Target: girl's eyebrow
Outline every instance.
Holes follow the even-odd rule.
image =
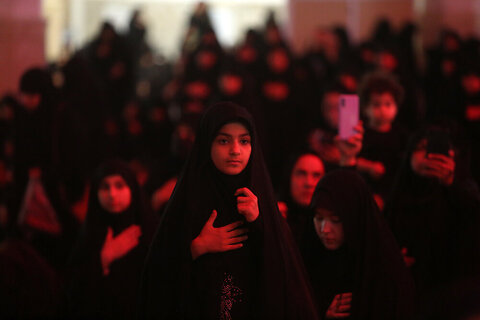
[[[226,133],[220,132],[219,132],[217,136],[223,135],[228,137],[232,137],[232,135]],[[242,137],[246,136],[250,136],[250,133],[247,132],[247,133],[240,134],[239,136]]]

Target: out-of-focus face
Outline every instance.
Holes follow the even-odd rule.
[[[217,55],[213,52],[205,50],[206,51],[203,51],[199,52],[196,58],[197,65],[198,65],[200,69],[204,70],[208,70],[212,68],[214,66],[218,59]]]
[[[327,92],[324,96],[322,102],[322,114],[324,118],[327,123],[332,129],[338,129],[339,116],[338,109],[340,93],[336,92]]]
[[[378,55],[378,61],[377,63],[380,68],[386,72],[393,72],[397,69],[398,63],[397,57],[396,56],[389,52],[380,52]]]
[[[130,206],[131,202],[131,190],[124,179],[121,175],[116,174],[107,176],[102,180],[99,186],[97,194],[99,202],[103,209],[104,209],[110,213],[115,214],[121,213],[126,210]]]
[[[237,121],[232,123],[228,123],[221,127],[211,145],[211,158],[216,168],[223,173],[229,175],[236,175],[242,172],[248,164],[251,153],[251,137],[249,132],[245,126]]]
[[[25,108],[32,111],[37,109],[39,107],[41,100],[41,94],[37,93],[27,93],[21,92],[20,97],[20,101],[22,105]]]
[[[480,76],[474,74],[470,74],[465,76],[462,78],[462,85],[464,89],[464,91],[470,95],[472,95],[477,94],[480,90]]]
[[[391,125],[395,118],[397,114],[397,105],[394,98],[391,93],[386,92],[382,93],[372,93],[368,104],[365,108],[365,114],[368,119],[370,127],[376,128],[381,127],[387,125]]]
[[[318,182],[323,176],[325,172],[323,163],[318,156],[310,154],[305,154],[298,159],[292,171],[290,179],[290,190],[292,199],[298,204],[303,207],[307,207],[310,203],[316,186]]]
[[[220,75],[219,84],[220,88],[223,93],[227,95],[236,95],[242,90],[243,84],[242,78],[239,75],[231,73],[226,73],[221,76]]]
[[[272,71],[276,73],[282,73],[286,71],[290,63],[289,58],[287,54],[284,50],[280,49],[276,49],[268,54],[267,62]]]
[[[332,211],[325,209],[321,208],[317,208],[315,212],[314,220],[314,224],[316,232],[323,244],[327,250],[337,250],[343,245],[344,241],[344,236],[343,225],[339,217],[335,215]]]

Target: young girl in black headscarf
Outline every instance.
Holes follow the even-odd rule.
[[[135,317],[136,311],[139,282],[141,272],[151,236],[149,230],[152,226],[152,222],[145,213],[139,186],[133,172],[127,164],[118,160],[112,160],[104,163],[98,168],[91,182],[88,209],[83,231],[79,239],[77,247],[72,256],[70,268],[71,272],[68,284],[69,301],[68,312],[68,318],[123,319],[131,319]]]
[[[327,319],[337,318],[360,319],[410,319],[412,310],[413,286],[393,236],[382,216],[367,185],[359,175],[352,170],[335,170],[323,177],[316,188],[311,205],[315,212],[310,227],[307,231],[310,238],[309,245],[303,248],[305,261],[314,289],[319,313]]]
[[[204,115],[191,153],[165,211],[148,256],[142,284],[141,318],[169,319],[315,319],[316,315],[300,259],[290,232],[278,210],[251,116],[244,108],[228,102],[222,102],[211,107]]]

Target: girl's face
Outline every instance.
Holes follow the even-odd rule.
[[[131,202],[131,190],[124,179],[121,175],[116,174],[107,176],[101,181],[97,194],[99,202],[103,209],[111,213],[115,214],[120,213],[126,210],[130,206]]]
[[[321,109],[322,107],[322,114],[326,122],[330,128],[334,129],[338,129],[339,116],[338,109],[340,94],[337,92],[326,92],[323,98]]]
[[[291,195],[294,201],[301,206],[306,207],[309,205],[316,186],[318,182],[325,172],[323,164],[319,157],[309,154],[305,154],[298,159],[292,171],[290,179],[290,187]]]
[[[211,158],[216,168],[223,173],[229,175],[236,175],[242,172],[248,164],[251,153],[251,137],[249,132],[243,124],[236,122],[228,123],[221,127],[212,143],[211,150]]]
[[[382,93],[372,93],[368,104],[365,109],[365,114],[369,120],[369,124],[374,127],[382,126],[387,124],[391,124],[395,119],[397,112],[397,106],[394,98],[391,93],[386,92]]]
[[[343,225],[339,217],[335,215],[332,211],[322,208],[317,208],[315,212],[314,221],[315,229],[317,234],[321,240],[323,244],[327,250],[336,250],[341,247],[344,242],[344,238]]]

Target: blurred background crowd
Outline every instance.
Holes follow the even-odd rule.
[[[451,227],[456,228],[454,240],[461,239],[459,247],[477,243],[479,206],[480,158],[480,39],[462,37],[453,30],[442,30],[435,45],[418,50],[415,39],[420,29],[412,22],[395,29],[388,20],[380,20],[369,38],[359,43],[353,43],[345,26],[318,28],[310,48],[302,54],[294,53],[273,12],[266,16],[262,27],[248,29],[240,44],[227,48],[221,46],[204,4],[199,4],[191,15],[176,59],[158,58],[146,39],[148,25],[144,24],[140,11],[132,12],[128,32],[120,32],[106,20],[92,40],[61,61],[25,70],[18,84],[18,93],[6,93],[0,100],[0,237],[2,243],[2,303],[8,301],[9,307],[2,308],[6,316],[63,316],[68,308],[63,292],[73,274],[70,265],[80,238],[84,237],[92,200],[99,187],[99,165],[110,159],[121,159],[129,166],[111,165],[118,172],[132,172],[135,182],[127,181],[130,188],[137,184],[147,225],[154,230],[192,145],[200,118],[207,107],[218,101],[232,101],[246,108],[254,116],[273,185],[286,218],[294,207],[308,207],[293,195],[291,178],[299,151],[307,150],[320,159],[322,169],[314,179],[313,187],[324,173],[343,164],[335,139],[338,123],[337,105],[340,94],[359,94],[364,131],[362,148],[351,166],[362,174],[374,193],[378,205],[387,215],[401,248],[423,240],[421,231],[434,234],[418,252],[431,252],[432,243],[451,246]],[[449,172],[430,174],[415,167],[413,154],[425,147],[432,132],[443,134],[448,144],[447,160],[442,162]],[[454,275],[476,276],[480,269],[461,272],[444,271],[419,286],[431,287],[441,282],[454,282]],[[386,103],[396,107],[393,116],[374,114],[374,99],[379,106]],[[437,177],[438,190],[415,176]],[[425,262],[439,265],[451,259],[439,245],[443,260]],[[415,210],[432,212],[421,219],[411,213]],[[458,264],[468,264],[474,269],[476,261],[458,260]],[[417,276],[421,279],[432,270],[425,267]],[[466,252],[466,259],[477,257]]]

